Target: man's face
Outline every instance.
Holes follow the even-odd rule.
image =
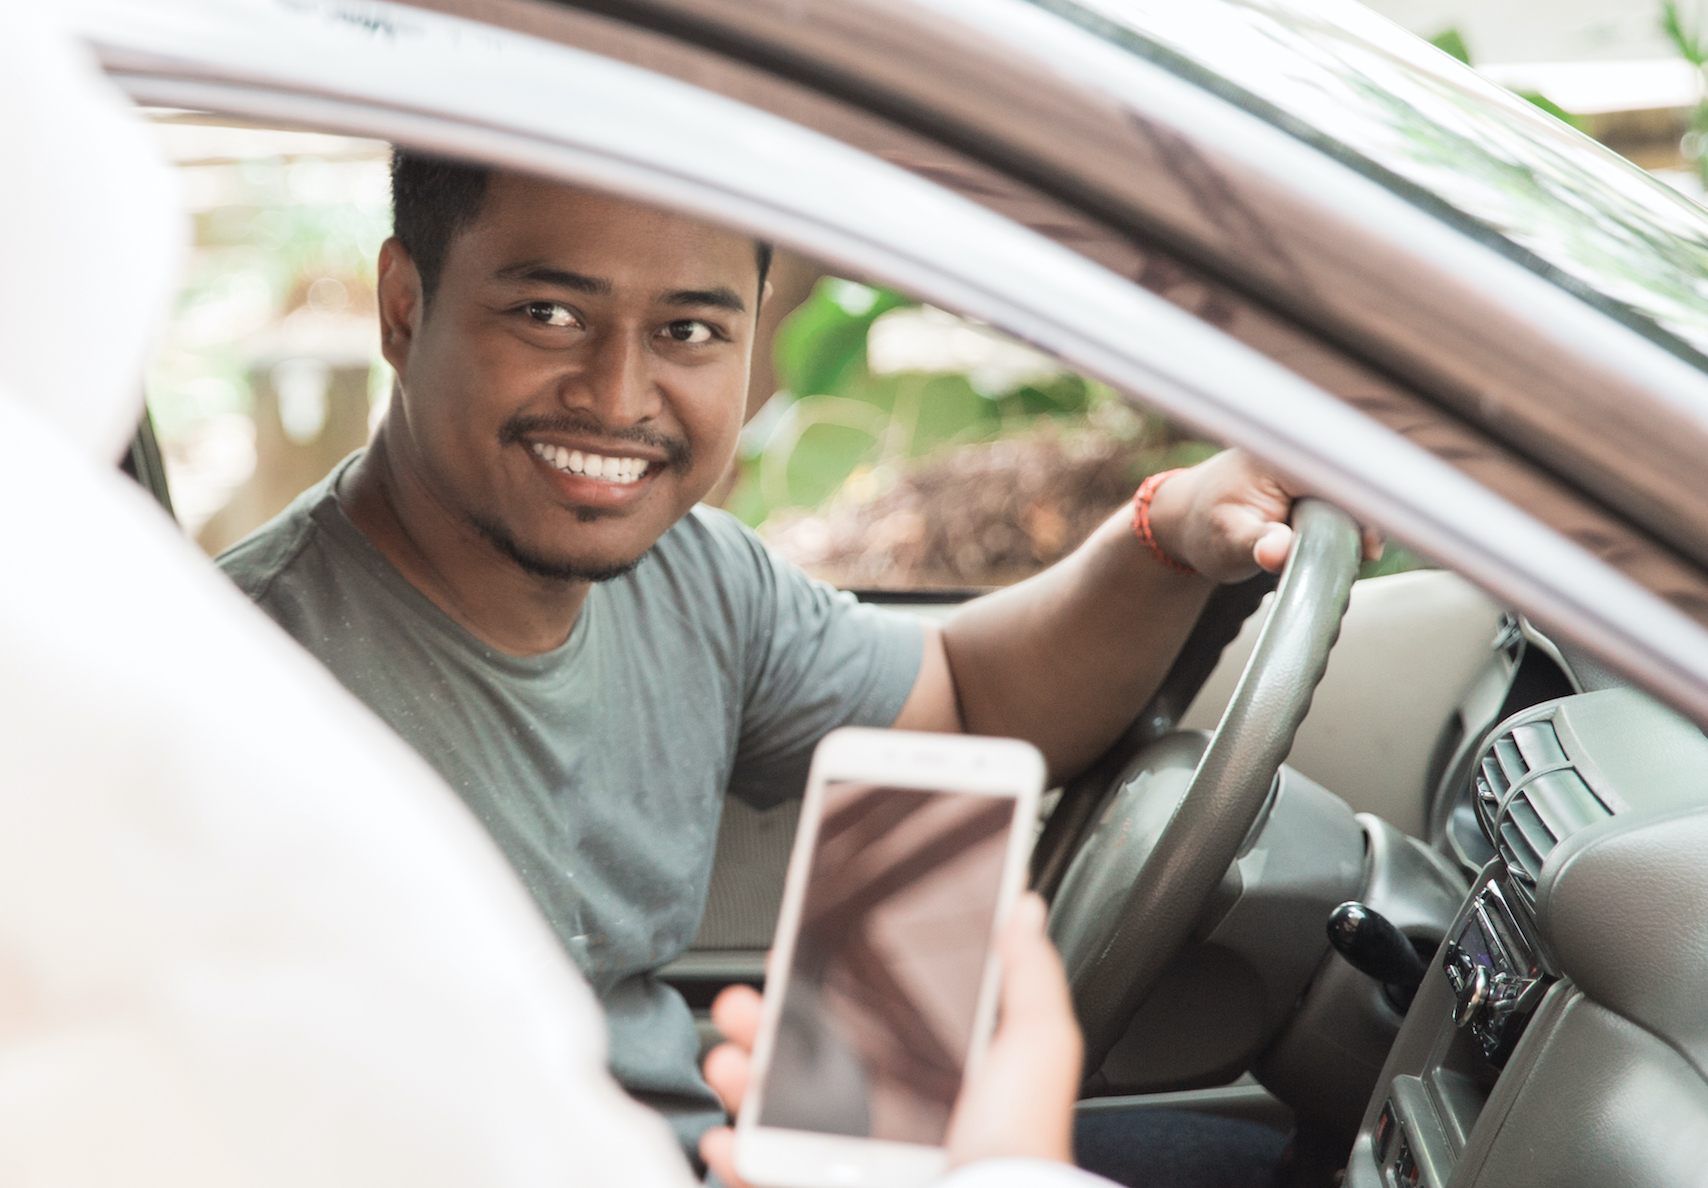
[[[413,467],[432,498],[525,568],[540,574],[586,579],[618,572],[638,559],[713,486],[729,463],[743,417],[758,284],[752,239],[622,201],[514,176],[493,175],[479,219],[452,239],[432,305],[423,311],[413,267],[393,240],[382,255],[381,301],[386,322],[385,354],[398,373],[403,402],[388,415],[388,444],[398,464]]]

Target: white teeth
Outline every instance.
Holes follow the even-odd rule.
[[[624,485],[635,482],[645,475],[649,465],[644,459],[608,457],[536,442],[531,448],[535,454],[557,469]]]

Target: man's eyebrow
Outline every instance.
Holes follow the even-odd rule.
[[[495,278],[504,281],[525,281],[541,283],[586,294],[603,296],[610,295],[614,289],[611,281],[537,263],[524,263],[501,268],[494,273]]]
[[[735,291],[727,287],[720,286],[704,290],[681,290],[665,295],[663,304],[680,307],[715,307],[737,313],[747,312],[745,303]]]

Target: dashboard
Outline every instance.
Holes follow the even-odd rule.
[[[1694,725],[1514,620],[1502,719],[1462,745],[1448,777],[1458,788],[1437,818],[1456,858],[1480,862],[1470,891],[1424,978],[1377,1083],[1344,1182],[1357,1188],[1708,1184],[1708,859],[1708,739]],[[1528,661],[1532,694],[1552,688],[1560,694],[1528,705],[1517,672]]]

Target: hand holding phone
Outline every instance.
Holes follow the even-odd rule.
[[[1026,1158],[1071,1163],[1073,1109],[1081,1077],[1081,1038],[1073,1016],[1064,969],[1045,931],[1046,906],[1038,896],[1029,892],[1020,898],[997,945],[1002,968],[998,1026],[979,1068],[967,1078],[950,1123],[947,1151],[950,1168],[990,1158]],[[760,995],[746,986],[734,986],[722,992],[712,1007],[713,1021],[727,1040],[708,1055],[705,1065],[706,1078],[726,1103],[740,1103],[750,1081],[750,1056],[759,1028],[762,1009]],[[748,1188],[735,1172],[733,1130],[720,1126],[701,1140],[701,1155],[722,1182],[732,1188]]]
[[[993,942],[1023,884],[1045,766],[1034,747],[1010,740],[844,729],[826,737],[816,754],[791,863],[763,1015],[736,1139],[736,1171],[750,1183],[804,1188],[928,1184],[948,1166],[951,1120],[966,1071],[978,1067],[995,1009],[998,967]]]

